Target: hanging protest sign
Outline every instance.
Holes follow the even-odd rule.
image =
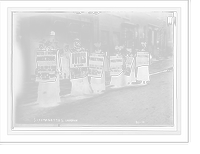
[[[149,65],[149,53],[147,52],[137,52],[136,61],[136,67],[142,66],[146,66]]]
[[[98,54],[92,53],[89,58],[89,69],[88,76],[100,78],[102,77],[103,70],[104,64],[104,55],[102,54]]]
[[[71,53],[70,58],[70,79],[78,79],[86,77],[88,72],[87,63],[87,52],[73,52],[75,53]]]
[[[123,71],[122,66],[123,68],[123,58],[120,56],[110,56],[110,75],[113,76],[119,76]]]
[[[36,71],[35,69],[36,81],[39,82],[55,82],[57,78],[58,68],[58,50],[38,50],[36,53]]]
[[[133,67],[134,59],[134,57],[126,56],[125,66],[124,71],[124,75],[129,76],[130,76],[132,67]]]

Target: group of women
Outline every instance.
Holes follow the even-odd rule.
[[[130,66],[129,69],[130,69],[128,75],[125,73],[125,69],[120,75],[116,76],[112,76],[111,79],[111,86],[112,84],[114,88],[118,88],[128,86],[138,85],[138,84],[142,85],[146,85],[149,80],[149,66],[147,65],[142,65],[138,66],[137,63],[138,60],[137,53],[135,53],[129,48],[123,50],[122,51],[123,47],[119,47],[117,48],[118,50],[117,55],[121,57],[123,57],[123,61],[124,61],[123,65],[125,65],[125,67],[122,67],[126,69],[126,62],[128,58],[132,61]]]
[[[56,82],[39,82],[38,91],[37,103],[41,106],[50,106],[57,105],[61,101],[59,96],[60,90],[60,82],[59,73],[63,75],[63,74],[67,73],[67,77],[69,74],[69,61],[70,53],[75,52],[87,52],[89,57],[90,51],[82,46],[81,40],[77,38],[73,40],[74,45],[73,49],[69,50],[69,44],[64,42],[63,53],[63,57],[68,61],[64,61],[58,50],[57,41],[54,36],[49,36],[39,42],[39,46],[38,50],[46,50],[44,51],[53,50],[57,50],[57,61],[55,73],[56,77]],[[97,78],[91,77],[89,82],[88,76],[81,78],[75,79],[71,79],[71,95],[78,97],[84,96],[88,94],[97,93],[102,93],[103,90],[105,90],[106,76],[106,72],[111,72],[108,58],[105,52],[102,50],[100,48],[102,44],[99,40],[98,42],[94,43],[95,48],[94,53],[104,54],[103,72],[101,78]],[[123,55],[123,72],[118,76],[111,76],[110,85],[114,85],[114,87],[122,87],[128,85],[130,85],[137,80],[142,81],[141,84],[147,84],[147,81],[150,81],[149,74],[149,67],[147,66],[138,67],[137,74],[137,78],[135,75],[135,60],[132,66],[130,76],[125,76],[126,69],[125,64],[126,56],[134,57],[138,54],[132,54],[131,48],[125,49],[124,45],[120,46],[115,46],[116,55]],[[141,51],[146,51],[147,44],[144,40],[141,44]],[[65,67],[60,67],[64,62]],[[37,74],[37,66],[36,68],[36,76]]]

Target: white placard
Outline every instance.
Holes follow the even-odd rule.
[[[137,52],[136,63],[136,67],[149,65],[149,53],[147,52]]]
[[[85,78],[83,77],[87,76],[88,70],[87,65],[88,67],[87,61],[88,57],[87,59],[87,52],[74,52],[70,54],[70,79],[76,79]]]
[[[110,75],[113,76],[119,76],[123,71],[123,57],[119,56],[110,56]]]
[[[36,53],[36,72],[35,70],[36,80],[38,82],[55,82],[57,78],[58,70],[58,50],[53,50],[49,51],[45,50],[38,50]]]
[[[100,78],[102,77],[103,70],[104,64],[104,55],[100,54],[91,54],[89,58],[89,66],[88,70],[89,68],[88,76],[90,76]]]

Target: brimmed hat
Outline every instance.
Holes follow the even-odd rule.
[[[141,44],[139,45],[144,44],[145,48],[147,46],[147,42],[144,40],[140,43]]]
[[[119,46],[119,48],[120,50],[124,48],[125,46],[123,45],[125,44]]]
[[[82,44],[81,40],[78,38],[74,38],[76,39],[73,39],[74,44],[76,42],[80,42],[78,43]]]
[[[102,41],[98,41],[95,43],[94,44],[95,47],[100,47],[102,43],[100,42]]]
[[[132,48],[130,47],[126,48],[127,51],[132,52]]]

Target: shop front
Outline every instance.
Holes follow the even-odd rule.
[[[122,22],[122,42],[125,46],[127,48],[132,48],[133,52],[135,49],[135,42],[136,44],[135,39],[135,32],[136,34],[135,29],[136,25],[135,25],[131,23],[124,22],[123,24]]]
[[[158,26],[150,24],[148,24],[148,51],[152,53],[151,54],[154,56],[152,57],[159,57],[159,48],[158,33],[159,35],[158,30]]]

